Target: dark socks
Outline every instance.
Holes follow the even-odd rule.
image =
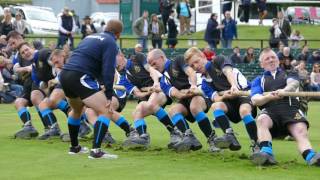
[[[270,141],[263,141],[261,142],[260,143],[260,148],[261,148],[260,152],[264,152],[268,154],[273,156],[272,146],[272,142]]]
[[[49,126],[50,126],[57,122],[55,115],[54,115],[52,110],[50,109],[45,109],[41,111],[42,119],[43,117],[44,122],[49,124]]]
[[[24,124],[32,119],[31,118],[31,117],[29,112],[27,108],[23,107],[25,108],[21,108],[18,112],[18,114],[20,118],[23,123]]]
[[[94,126],[94,134],[93,145],[93,149],[98,148],[102,147],[101,146],[102,141],[105,136],[106,133],[108,129],[110,121],[109,118],[108,118],[104,116],[99,116]]]
[[[130,126],[128,122],[129,121],[125,121],[127,120],[122,116],[116,121],[116,125],[120,127],[121,129],[125,131],[126,134],[130,133]]]
[[[173,124],[170,118],[167,113],[164,109],[160,107],[160,108],[155,114],[155,115],[162,124],[166,127],[169,132],[172,132],[173,130],[174,125]]]
[[[189,130],[189,126],[188,124],[185,120],[183,115],[180,113],[178,113],[172,116],[172,121],[175,127],[176,126],[183,134],[188,128]]]
[[[223,131],[223,132],[227,132],[225,131],[230,128],[229,120],[224,111],[220,109],[218,109],[213,112],[213,113],[215,120],[219,125]]]
[[[68,116],[68,112],[70,108],[70,107],[67,101],[66,100],[62,100],[57,104],[57,108],[61,110],[61,111],[65,113],[66,116]]]
[[[254,140],[252,141],[257,142],[257,130],[256,121],[255,123],[254,119],[250,113],[249,115],[247,115],[243,117],[243,121],[245,125],[247,132],[251,140]]]
[[[315,152],[313,149],[309,149],[305,150],[302,154],[303,158],[308,162],[313,158],[316,153]]]
[[[134,126],[136,130],[137,130],[139,135],[141,135],[145,133],[146,133],[146,129],[147,127],[145,122],[144,119],[139,119],[134,121]]]
[[[208,118],[204,112],[200,112],[194,117],[198,123],[199,126],[201,130],[207,138],[211,136],[210,135],[214,132],[211,126],[210,122]]]
[[[74,147],[79,145],[78,140],[78,135],[80,124],[80,119],[75,119],[70,116],[68,118],[68,125],[69,133],[71,141],[71,145]]]

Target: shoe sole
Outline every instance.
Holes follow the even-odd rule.
[[[146,149],[150,146],[148,145],[144,145],[132,142],[131,142],[127,141],[129,142],[124,142],[122,146],[129,149]]]
[[[241,149],[241,145],[237,146],[235,146],[231,144],[230,143],[229,149],[232,151],[237,151]]]
[[[189,148],[193,151],[196,151],[201,149],[202,147],[201,143],[200,145],[193,145]]]
[[[98,158],[96,158],[92,156],[89,155],[88,158],[91,159],[116,159],[119,157],[116,155],[104,155]]]
[[[15,138],[24,139],[30,139],[38,136],[40,134],[37,132],[31,132],[33,133],[27,132],[20,132],[22,133],[18,133],[14,135]]]

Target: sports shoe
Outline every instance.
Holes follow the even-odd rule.
[[[105,153],[102,149],[98,148],[96,149],[91,149],[90,154],[88,157],[90,159],[102,159],[100,158],[109,159],[117,159],[118,157],[118,155],[110,154],[106,152]]]
[[[252,158],[252,162],[256,165],[260,166],[275,165],[277,164],[277,162],[272,155],[269,154],[264,152],[255,152],[257,153],[253,153]]]
[[[70,149],[68,153],[68,154],[72,155],[79,154],[84,154],[89,152],[89,149],[86,147],[81,147],[79,144],[78,146],[74,146],[70,147]]]
[[[307,162],[308,165],[316,166],[320,166],[320,153],[316,153],[310,160],[310,161]]]
[[[148,147],[150,143],[150,139],[149,135],[145,133],[140,135],[138,133],[136,130],[132,130],[134,131],[131,131],[129,137],[124,141],[123,146],[130,148],[146,148]]]
[[[59,136],[61,135],[61,131],[58,124],[56,123],[54,123],[50,128],[50,129],[46,131],[43,135],[39,136],[39,138],[37,139],[42,140],[46,140],[50,138],[51,137],[55,136]]]
[[[252,142],[250,146],[252,154],[253,153],[255,153],[260,152],[260,148],[258,143],[253,141]]]
[[[60,135],[60,139],[64,142],[70,142],[71,141],[69,133],[63,133]]]
[[[37,130],[32,126],[31,121],[27,121],[23,126],[23,128],[14,134],[14,138],[29,139],[34,138],[32,137],[37,137],[39,134]]]
[[[108,144],[115,144],[116,143],[115,139],[114,139],[109,131],[107,131],[103,140],[103,142],[107,143]]]
[[[81,121],[80,122],[80,126],[79,130],[78,137],[83,138],[92,132],[91,128],[90,127],[86,122],[87,121],[83,120]]]
[[[220,152],[221,150],[220,148],[216,147],[216,145],[214,139],[218,137],[216,135],[212,133],[209,137],[207,143],[208,141],[209,147],[209,152],[215,153],[216,152]]]
[[[222,137],[218,137],[214,139],[214,141],[217,147],[221,149],[225,149],[228,148],[232,151],[237,151],[241,149],[241,145],[240,144],[236,138],[234,134],[232,129],[227,129],[227,131]]]
[[[174,130],[170,133],[170,141],[168,145],[167,145],[169,149],[173,149],[173,146],[182,140],[183,135],[181,131],[177,128],[175,126]]]
[[[173,150],[174,149],[179,152],[184,151],[192,150],[194,151],[198,150],[202,148],[202,146],[198,139],[196,138],[191,130],[192,129],[187,129],[185,133],[183,135],[182,140],[177,143],[173,146]]]

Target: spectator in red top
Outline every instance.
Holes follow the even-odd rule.
[[[203,52],[206,57],[208,61],[212,61],[212,60],[216,55],[216,53],[208,46],[204,48]]]

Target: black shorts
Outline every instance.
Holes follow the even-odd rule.
[[[295,123],[302,122],[306,123],[307,127],[309,127],[309,124],[302,111],[296,107],[292,106],[284,105],[280,105],[275,107],[269,108],[263,108],[260,114],[265,114],[269,116],[272,120],[273,122],[273,127],[269,130],[272,135],[272,137],[277,138],[277,137],[281,138],[286,136],[290,134],[287,127],[290,124]]]
[[[190,106],[192,98],[185,98],[187,99],[182,99],[177,102],[181,104],[187,109],[188,113],[187,117],[186,115],[185,117],[188,121],[192,123],[196,121],[196,120],[193,116],[190,109]],[[206,113],[208,112],[212,104],[212,101],[209,99],[208,98],[204,98],[206,105],[207,106],[205,110],[203,111]]]
[[[253,106],[249,97],[237,97],[233,99],[224,100],[223,102],[226,104],[228,111],[226,114],[230,120],[231,122],[235,123],[239,123],[242,119],[239,112],[240,106],[247,103],[251,105],[252,111],[252,116],[255,118],[257,114],[257,108],[254,106]]]
[[[31,97],[32,86],[32,82],[31,78],[27,78],[23,83],[23,92],[21,96],[19,97],[25,99],[28,101],[28,106],[32,107],[30,106],[32,106]]]
[[[59,80],[61,84],[63,90],[66,96],[67,97],[72,98],[76,98],[80,97],[81,99],[85,99],[96,93],[100,91],[100,87],[98,81],[89,75],[88,75],[84,73],[75,71],[67,70],[62,70],[59,77]]]
[[[121,98],[118,97],[114,91],[113,93],[113,97],[114,97],[118,100],[119,106],[115,111],[120,112],[124,109],[125,106],[127,101],[127,97]]]

